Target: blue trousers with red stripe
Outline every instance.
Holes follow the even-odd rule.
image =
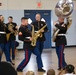
[[[8,62],[11,62],[10,56],[9,45],[8,43],[4,44],[0,44],[0,47],[2,51],[2,54],[4,52],[6,59]],[[0,60],[1,62],[2,55],[0,55]]]
[[[65,61],[65,57],[64,54],[65,56],[64,51],[64,45],[58,45],[60,46],[56,46],[56,52],[58,59],[58,64],[59,68],[63,68],[67,65]]]
[[[32,53],[36,55],[37,65],[38,65],[38,69],[43,67],[43,65],[40,53],[38,49],[37,50],[37,46],[34,50],[31,50],[25,49],[25,57],[19,65],[18,68],[22,70],[24,69],[24,68],[28,63],[30,59]]]

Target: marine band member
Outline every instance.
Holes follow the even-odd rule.
[[[48,30],[47,26],[43,31],[42,29],[42,37],[39,37],[37,40],[36,48],[37,50],[37,47],[40,52],[40,54],[42,54],[44,46],[44,42],[46,39],[44,34],[46,34],[44,33],[48,31]],[[41,16],[38,12],[38,15],[37,13],[35,17],[36,21],[31,23],[33,24],[31,25],[34,25],[34,28],[35,32],[39,30],[44,26],[46,25],[46,23],[42,21],[41,20]]]
[[[66,44],[67,46],[67,40],[65,35],[67,31],[67,30],[70,26],[72,22],[71,16],[70,15],[67,19],[66,17],[67,22],[65,24],[64,22],[64,18],[60,17],[58,17],[58,22],[54,22],[55,27],[59,29],[59,31],[56,37],[55,42],[56,48],[56,52],[58,59],[58,68],[59,66],[58,70],[61,70],[63,67],[64,69],[67,64],[65,61],[65,57],[64,54],[65,56],[64,52],[64,48]]]
[[[28,28],[28,19],[24,17],[22,17],[21,20],[21,25],[19,29],[19,40],[20,40],[24,42],[23,48],[24,46],[25,56],[21,63],[18,65],[17,70],[18,71],[22,72],[24,68],[25,68],[29,61],[32,53],[36,55],[36,58],[38,67],[38,71],[42,72],[46,72],[44,71],[46,70],[42,69],[43,65],[41,57],[39,50],[32,48],[31,45],[32,38],[30,37],[32,36],[31,33],[31,32]]]
[[[12,48],[12,60],[15,60],[15,42],[16,38],[15,33],[11,30],[9,30],[9,26],[12,25],[12,28],[14,31],[17,30],[17,25],[14,21],[13,23],[13,18],[14,17],[10,16],[8,18],[8,23],[6,25],[8,29],[9,33],[11,33],[8,41],[9,45],[9,49],[11,50]]]
[[[2,51],[0,55],[0,62],[2,57],[3,52],[4,52],[7,62],[8,62],[12,63],[9,55],[9,47],[7,43],[6,33],[8,33],[7,28],[4,22],[4,18],[1,14],[0,17],[0,48]]]

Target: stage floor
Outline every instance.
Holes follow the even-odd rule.
[[[44,67],[43,68],[47,71],[49,69],[54,69],[56,73],[56,75],[60,72],[57,70],[58,66],[57,56],[55,50],[55,48],[50,48],[52,49],[47,49],[43,51],[42,58],[43,63]],[[31,58],[28,64],[24,69],[23,72],[18,72],[18,75],[26,75],[26,72],[29,71],[34,71],[35,73],[35,75],[46,75],[46,73],[41,73],[37,71],[37,65],[36,60],[36,56],[32,54],[31,57]],[[76,47],[68,47],[70,48],[65,48],[64,54],[65,52],[65,57],[67,64],[73,64],[75,67],[76,69]],[[16,53],[15,66],[14,67],[16,68],[20,62],[21,62],[24,57],[24,51],[17,51]],[[3,54],[2,61],[5,61],[5,57]]]

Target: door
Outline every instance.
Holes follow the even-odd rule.
[[[46,41],[44,43],[44,48],[46,49],[47,48],[51,48],[51,11],[49,10],[24,10],[24,16],[30,19],[28,20],[31,22],[35,21],[35,15],[38,13],[42,14],[41,15],[41,20],[46,22],[48,28],[48,32],[45,33]]]

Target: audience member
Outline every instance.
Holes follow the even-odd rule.
[[[33,71],[29,71],[25,74],[28,75],[35,75]]]
[[[75,70],[74,72],[75,68],[73,65],[70,64],[66,66],[65,69],[61,70],[58,75],[75,75]]]
[[[49,69],[47,72],[47,75],[55,75],[55,71],[53,69]]]
[[[74,69],[76,68],[72,65],[70,64],[66,66],[65,70],[65,74],[62,75],[74,75],[75,73]]]
[[[14,68],[10,63],[6,62],[0,62],[0,75],[17,75],[17,73]]]

